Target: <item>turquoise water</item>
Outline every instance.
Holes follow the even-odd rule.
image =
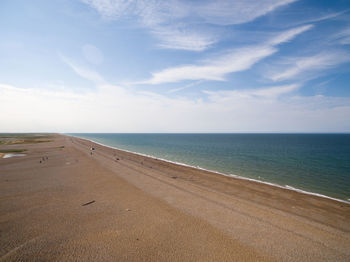
[[[283,186],[288,186],[344,200],[350,200],[350,134],[70,134],[76,136],[92,140],[113,147],[149,155],[160,158],[216,171],[227,174],[232,174],[277,184]]]

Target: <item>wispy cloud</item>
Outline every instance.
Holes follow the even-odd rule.
[[[298,28],[294,28],[281,33],[269,40],[267,42],[257,46],[250,46],[229,51],[224,55],[203,62],[199,65],[187,65],[169,68],[152,74],[152,78],[148,80],[139,82],[137,83],[150,84],[157,84],[173,82],[178,82],[184,80],[214,80],[221,81],[225,80],[225,76],[230,73],[242,71],[248,69],[256,63],[265,58],[277,52],[277,48],[275,46],[292,39],[303,32],[308,30],[313,26],[307,25]]]
[[[204,81],[200,80],[198,81],[196,81],[181,87],[172,89],[167,92],[169,93],[174,93],[188,88],[198,85]]]
[[[347,52],[341,51],[329,51],[327,52],[322,52],[312,56],[291,58],[288,58],[280,62],[273,71],[268,74],[265,74],[268,78],[274,81],[281,81],[295,78],[302,75],[309,74],[310,78],[312,73],[314,78],[316,73],[326,69],[332,68],[342,63],[349,62],[350,60],[350,56]]]
[[[194,24],[198,26],[208,28],[209,24],[220,25],[239,24],[249,22],[274,10],[279,7],[293,2],[297,0],[258,0],[246,1],[242,0],[208,1],[204,1],[199,4],[190,1],[178,0],[169,1],[151,0],[134,0],[130,1],[118,0],[80,0],[95,9],[104,17],[108,19],[130,19],[132,22],[136,20],[139,25],[149,29],[156,38],[160,40],[159,47],[173,49],[178,49],[194,51],[203,51],[219,40],[218,36],[209,31],[198,30],[193,27]]]
[[[184,1],[137,0],[128,1],[120,0],[81,0],[93,8],[94,8],[104,17],[108,19],[118,20],[119,19],[128,19],[141,26],[148,29],[160,42],[158,46],[162,48],[175,49],[179,49],[191,51],[202,51],[208,48],[217,41],[216,37],[208,32],[204,33],[193,29],[189,23],[185,19],[189,17],[191,9],[190,5]]]
[[[49,91],[43,92],[40,88],[25,89],[0,84],[0,110],[4,112],[11,107],[11,114],[0,114],[1,132],[15,132],[19,130],[26,132],[104,132],[108,130],[112,132],[244,132],[277,132],[305,132],[350,131],[350,125],[348,120],[350,116],[349,98],[324,97],[322,96],[304,97],[295,96],[279,99],[280,96],[296,90],[297,86],[284,86],[250,90],[244,89],[240,91],[221,91],[208,93],[208,100],[192,99],[180,97],[170,98],[158,94],[148,93],[135,93],[121,87],[108,85],[103,88],[97,88],[91,92],[79,95],[72,94],[66,90]]]
[[[350,11],[348,10],[344,10],[339,12],[334,12],[326,14],[327,15],[322,15],[312,18],[306,18],[302,20],[297,21],[293,24],[296,25],[305,24],[321,22],[328,20],[334,19],[341,16],[346,13]]]
[[[336,41],[340,44],[345,45],[349,45],[350,43],[350,27],[344,29],[339,32],[335,33],[332,38],[332,39],[336,39]]]
[[[154,34],[161,40],[158,46],[162,48],[173,49],[178,49],[192,51],[203,51],[211,46],[216,43],[217,39],[214,35],[201,33],[186,29],[182,29],[175,26],[170,26],[166,27],[158,27],[152,30],[153,35]]]
[[[245,91],[249,94],[253,96],[263,97],[270,98],[275,98],[282,95],[288,94],[295,91],[299,89],[301,85],[299,84],[292,84],[290,85],[276,86],[259,89],[251,91]]]
[[[140,82],[146,84],[157,84],[175,82],[186,80],[212,80],[221,81],[225,80],[225,75],[234,72],[242,71],[247,69],[260,60],[276,52],[278,50],[270,46],[264,46],[262,47],[259,46],[255,47],[250,47],[237,49],[230,52],[211,61],[208,61],[201,65],[189,65],[170,68],[152,74],[152,79]]]
[[[270,45],[276,45],[287,42],[291,40],[296,36],[306,31],[310,30],[313,26],[314,25],[306,25],[298,27],[286,31],[281,33],[274,37],[269,40],[268,43]]]
[[[59,55],[62,61],[66,64],[77,74],[81,77],[85,79],[89,80],[95,83],[96,84],[101,84],[105,83],[105,81],[101,75],[95,71],[94,71],[82,66],[80,66],[76,63],[72,61],[72,60],[61,54]]]
[[[215,1],[209,0],[199,3],[182,0],[165,1],[157,0],[132,0],[128,1],[122,0],[80,0],[96,9],[102,15],[108,18],[115,19],[119,19],[120,17],[139,16],[145,24],[152,25],[172,21],[176,19],[192,17],[197,23],[199,19],[205,20],[207,23],[228,25],[231,24],[240,24],[248,22],[267,14],[282,6],[289,4],[298,0],[252,0],[248,1],[242,0],[231,0]]]
[[[216,100],[216,101],[221,100],[225,100],[229,99],[233,97],[248,98],[269,98],[274,99],[282,95],[288,94],[299,89],[301,85],[299,84],[290,84],[292,85],[287,85],[267,87],[256,89],[231,90],[219,91],[204,91],[204,93],[208,94],[210,98]]]
[[[210,23],[223,25],[238,24],[249,22],[257,18],[267,14],[273,11],[279,7],[289,4],[297,0],[254,0],[250,1],[242,0],[225,0],[223,1],[208,1],[203,5],[199,6],[197,11],[200,16],[206,21]]]

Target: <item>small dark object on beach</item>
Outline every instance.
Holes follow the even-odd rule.
[[[118,157],[116,160],[120,160]]]
[[[177,176],[173,176],[170,178],[177,179]]]
[[[46,157],[46,160],[48,160],[48,157]]]
[[[89,205],[95,202],[95,200],[88,202],[84,204],[81,205],[83,206]]]
[[[42,163],[41,159],[40,162],[41,163]]]
[[[139,240],[139,238],[135,239],[138,240]]]

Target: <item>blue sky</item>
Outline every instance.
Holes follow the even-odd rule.
[[[31,1],[1,0],[0,5],[0,132],[35,132],[39,131],[56,132],[350,132],[350,1],[239,0],[233,1],[170,1],[146,0],[132,1],[110,0],[35,0]]]

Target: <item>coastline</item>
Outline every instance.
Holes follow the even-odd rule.
[[[4,261],[74,261],[78,260],[87,261],[256,261],[345,261],[350,260],[350,206],[338,201],[305,194],[244,179],[237,179],[192,167],[180,165],[104,146],[74,136],[54,135],[50,142],[26,145],[26,156],[0,159],[0,213],[2,238],[0,238],[0,259]],[[24,145],[5,145],[3,149],[16,149]]]
[[[77,136],[65,134],[59,134],[70,137],[69,136],[81,139],[109,148],[118,150],[137,155],[144,157],[148,157],[154,159],[181,166],[193,168],[204,171],[208,172],[213,173],[227,177],[260,183],[271,186],[300,193],[328,199],[336,201],[350,205],[350,197],[348,200],[336,198],[322,194],[301,189],[288,185],[282,185],[274,183],[256,179],[245,177],[240,175],[232,174],[228,174],[213,170],[203,168],[199,166],[194,166],[179,162],[177,162],[145,154],[116,147],[103,144],[93,140]]]

